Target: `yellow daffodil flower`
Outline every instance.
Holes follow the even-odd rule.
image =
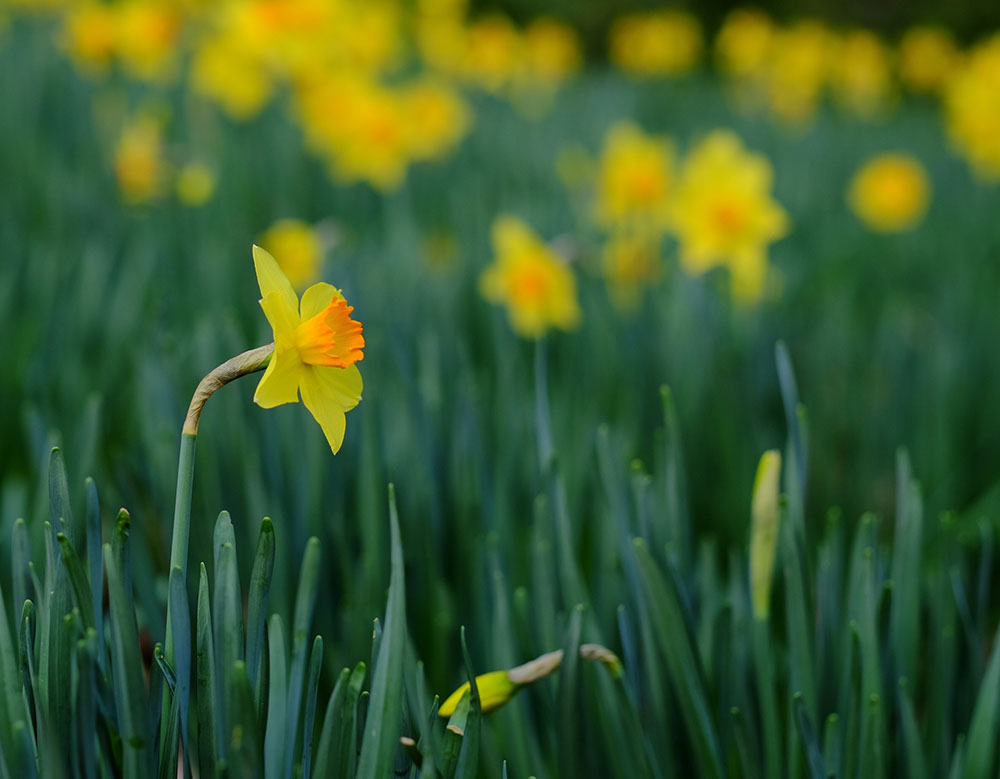
[[[951,33],[944,28],[928,26],[917,26],[907,30],[900,41],[898,51],[898,71],[900,80],[904,86],[913,92],[935,94],[942,92],[962,62],[962,56]]]
[[[952,141],[969,161],[977,174],[991,181],[1000,180],[1000,33],[996,33],[970,52],[968,62],[953,79],[945,94],[945,101],[948,131]]]
[[[551,327],[570,330],[578,325],[581,315],[577,299],[576,281],[571,270],[524,222],[512,216],[502,216],[494,221],[492,238],[496,259],[480,276],[480,291],[488,301],[506,305],[512,327],[518,334],[527,338],[539,338]]]
[[[160,194],[166,173],[166,163],[163,156],[162,134],[159,122],[148,116],[141,116],[124,126],[114,153],[114,169],[123,199],[128,203],[135,204],[148,201]]]
[[[316,283],[305,291],[300,302],[290,282],[271,255],[260,247],[253,246],[253,257],[261,295],[260,304],[274,332],[274,354],[254,394],[254,401],[264,409],[298,401],[300,393],[302,401],[321,427],[333,452],[337,453],[343,441],[346,425],[345,413],[355,407],[361,399],[363,382],[356,363],[363,359],[364,340],[360,323],[350,317],[354,307],[349,306],[339,290],[327,283]]]
[[[181,168],[177,175],[175,183],[175,190],[178,198],[185,206],[198,207],[205,204],[213,196],[216,186],[216,174],[211,168],[202,163],[192,162]]]
[[[677,76],[685,74],[694,67],[702,53],[703,41],[701,26],[695,16],[673,8],[645,13],[628,14],[616,21],[611,30],[609,48],[611,61],[629,74],[641,76]]]
[[[510,680],[507,671],[501,670],[476,676],[476,682],[481,704],[481,709],[484,714],[491,712],[506,703],[521,689],[521,685],[517,684]],[[470,692],[471,687],[469,682],[465,682],[448,697],[441,705],[438,712],[440,717],[450,717],[455,711],[462,697]]]
[[[680,243],[680,263],[690,273],[701,273],[720,265],[729,267],[734,297],[745,302],[755,302],[761,297],[767,270],[767,248],[770,243],[783,237],[788,229],[787,213],[771,196],[773,171],[767,159],[744,149],[741,140],[732,132],[720,130],[710,134],[690,152],[680,172],[672,212],[673,229]]]
[[[877,156],[866,163],[854,176],[848,189],[848,201],[855,214],[871,229],[878,232],[898,232],[907,230],[918,224],[926,210],[929,198],[929,185],[927,175],[923,167],[916,159],[904,154],[890,153]]]
[[[888,48],[877,35],[865,30],[855,30],[845,34],[831,52],[830,76],[835,95],[840,105],[849,112],[864,118],[875,116],[892,102],[894,91],[891,56]]]
[[[596,210],[597,221],[608,228],[636,223],[645,229],[662,229],[666,224],[673,181],[674,152],[672,143],[665,137],[645,134],[637,125],[629,122],[618,122],[606,134],[598,168]]]
[[[776,30],[774,23],[769,16],[760,11],[751,9],[736,9],[727,15],[715,40],[715,57],[719,68],[723,73],[739,79],[756,78],[764,74]]]
[[[297,219],[282,219],[273,224],[260,238],[260,244],[277,262],[281,270],[288,278],[294,289],[300,290],[315,281],[319,274],[323,255],[323,243],[317,230],[309,224]]]

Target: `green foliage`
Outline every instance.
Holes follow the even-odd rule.
[[[102,140],[87,120],[92,92],[31,36],[10,35],[0,64],[35,63],[0,99],[0,198],[13,206],[0,220],[12,261],[0,263],[0,328],[9,335],[0,364],[0,514],[9,569],[0,582],[0,777],[175,776],[180,754],[186,775],[296,777],[468,776],[761,777],[990,776],[996,774],[1000,669],[994,553],[998,505],[991,441],[1000,410],[981,398],[996,382],[996,234],[979,229],[999,202],[944,153],[936,119],[924,105],[904,106],[891,133],[822,116],[812,134],[795,141],[729,113],[716,90],[697,79],[663,93],[601,75],[562,96],[564,112],[531,126],[536,144],[511,143],[527,126],[503,105],[483,99],[478,130],[453,162],[417,171],[399,193],[379,201],[364,189],[335,190],[306,156],[278,109],[210,144],[222,170],[220,193],[204,211],[117,209]],[[779,199],[788,203],[797,230],[773,257],[786,276],[786,295],[757,311],[730,309],[709,280],[674,277],[629,320],[611,311],[597,277],[583,277],[584,329],[530,349],[474,296],[490,218],[501,209],[528,214],[547,237],[575,227],[550,162],[572,129],[593,149],[625,95],[651,128],[667,112],[680,139],[729,123],[777,161]],[[346,233],[329,275],[355,299],[366,326],[365,400],[349,417],[346,445],[334,460],[303,408],[260,411],[247,381],[213,399],[203,422],[196,469],[191,440],[182,444],[182,471],[194,469],[188,571],[170,562],[177,432],[190,389],[217,362],[265,338],[247,248],[264,225],[290,212],[315,220],[335,213]],[[895,243],[862,233],[816,181],[838,185],[863,155],[900,138],[922,151],[941,190],[923,231]],[[769,607],[760,619],[752,609],[748,539],[753,462],[788,436]],[[472,693],[446,723],[437,714],[437,699],[479,671],[507,668],[561,646],[567,659],[559,676],[532,684],[496,713],[483,716]],[[453,231],[463,262],[448,274],[422,263],[421,240],[435,229]],[[575,647],[601,641],[622,656],[623,674],[578,660]],[[382,485],[391,478],[398,494],[386,504]],[[780,334],[775,370],[766,358]]]

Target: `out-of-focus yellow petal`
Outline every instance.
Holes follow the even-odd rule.
[[[276,350],[256,390],[253,401],[264,408],[270,408],[287,403],[298,402],[298,386],[299,376],[303,366],[296,351],[292,349]]]
[[[510,680],[507,671],[501,670],[480,675],[475,678],[480,698],[482,713],[488,713],[498,708],[510,700],[517,693],[521,686]],[[441,705],[439,709],[439,717],[451,717],[463,695],[470,690],[470,685],[467,681],[451,694]]]
[[[280,349],[295,346],[295,332],[299,325],[297,306],[290,306],[286,297],[278,291],[272,291],[260,300],[260,304],[273,330],[276,347]]]
[[[300,314],[303,322],[318,314],[328,306],[334,296],[343,297],[340,291],[332,285],[325,282],[319,282],[309,287],[303,294],[300,305]]]
[[[346,426],[345,408],[340,403],[341,398],[337,392],[331,391],[337,384],[330,379],[329,371],[345,371],[349,369],[342,369],[311,366],[303,366],[299,380],[299,385],[303,402],[321,427],[334,455],[338,452],[343,442]]]
[[[255,268],[262,298],[266,298],[272,293],[280,294],[284,304],[295,314],[295,324],[298,325],[298,298],[290,282],[281,270],[274,258],[265,250],[255,244],[252,250]]]

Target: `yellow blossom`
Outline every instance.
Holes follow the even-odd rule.
[[[496,92],[506,86],[515,73],[520,63],[522,42],[520,35],[508,18],[497,14],[484,17],[471,25],[466,30],[465,49],[462,70],[465,77],[487,90]]]
[[[662,263],[659,250],[659,237],[655,235],[631,234],[624,231],[612,236],[604,247],[603,254],[603,271],[613,303],[622,310],[630,311],[638,305],[642,289],[658,280],[662,275]]]
[[[112,6],[96,2],[76,6],[70,10],[64,18],[63,31],[63,44],[70,57],[77,66],[88,71],[100,71],[106,68],[114,57],[117,40],[117,25]]]
[[[890,52],[884,43],[873,33],[863,30],[857,30],[845,34],[831,52],[830,76],[835,96],[843,108],[862,117],[871,117],[885,108],[892,98],[893,86],[891,70],[892,64]]]
[[[776,31],[773,21],[765,13],[752,9],[736,9],[727,15],[715,41],[715,50],[716,62],[723,73],[739,79],[759,77],[764,73]]]
[[[163,156],[160,124],[152,117],[142,116],[128,124],[123,130],[115,150],[114,159],[114,169],[123,198],[128,203],[139,203],[150,200],[160,194],[166,173],[166,166]]]
[[[853,177],[848,190],[848,201],[855,213],[871,229],[878,232],[898,232],[910,229],[920,221],[927,208],[929,197],[929,182],[923,166],[915,159],[907,155],[896,153],[881,154],[868,161]]]
[[[952,141],[969,161],[977,174],[989,180],[1000,181],[1000,33],[996,33],[970,52],[967,62],[952,81],[945,94],[945,101],[948,131]]]
[[[195,50],[191,67],[191,80],[194,91],[218,103],[228,115],[236,119],[248,119],[258,114],[270,98],[273,90],[273,77],[265,62],[260,59],[255,52],[233,35],[222,33],[205,39],[199,43]]]
[[[614,23],[610,36],[610,57],[613,63],[630,74],[642,76],[677,76],[685,74],[694,67],[701,55],[703,46],[702,32],[698,20],[690,14],[679,10],[668,9],[652,12],[630,14],[622,17]]]
[[[170,75],[174,65],[178,40],[181,32],[182,20],[178,12],[167,4],[148,0],[127,0],[117,7],[117,53],[124,68],[135,77],[146,80],[158,80]]]
[[[788,228],[788,214],[771,196],[773,170],[765,157],[747,151],[738,137],[730,131],[719,130],[711,133],[690,152],[679,173],[672,211],[672,226],[680,244],[680,263],[690,273],[701,273],[722,264],[729,268],[734,298],[751,303],[761,298],[767,271],[767,246],[784,236]]]
[[[960,65],[962,56],[951,33],[943,28],[928,26],[917,26],[907,30],[899,43],[898,56],[898,67],[899,77],[904,86],[914,92],[937,94],[943,90]]]
[[[454,90],[440,82],[426,79],[405,86],[401,94],[402,112],[406,119],[407,144],[411,155],[418,159],[434,159],[439,158],[456,146],[468,130],[471,122],[471,114],[465,103]]]
[[[260,241],[263,248],[274,257],[282,271],[296,290],[301,290],[318,277],[323,255],[323,244],[316,229],[301,220],[293,219],[284,219],[275,223],[261,236]]]
[[[360,402],[363,387],[362,378],[356,364],[363,359],[364,340],[360,323],[350,317],[354,308],[348,305],[341,292],[331,285],[321,282],[313,285],[305,291],[300,302],[289,281],[271,255],[254,245],[253,258],[262,298],[260,304],[274,332],[274,354],[254,394],[254,401],[264,409],[298,401],[300,393],[302,401],[321,427],[332,450],[336,455],[342,444],[346,427],[346,413]]]
[[[666,137],[646,134],[636,125],[629,122],[618,122],[607,132],[598,166],[596,214],[599,223],[609,227],[634,222],[648,229],[664,227],[668,218],[669,200],[672,194],[674,157],[673,145]]]
[[[779,120],[793,126],[799,126],[811,119],[814,114],[827,79],[832,52],[836,44],[834,36],[824,27],[815,21],[803,21],[783,30],[775,37],[769,62],[767,81],[767,99],[772,112]]]
[[[524,51],[524,69],[528,78],[550,84],[557,84],[578,71],[582,64],[582,57],[579,41],[575,32],[572,28],[553,19],[543,17],[534,20],[525,30],[523,35]]]
[[[480,276],[480,290],[484,297],[491,302],[505,305],[512,327],[518,334],[528,338],[537,338],[553,327],[565,330],[574,329],[579,323],[581,315],[578,303],[576,282],[572,272],[524,222],[512,216],[500,216],[494,222],[491,236],[496,259]]]
[[[186,165],[179,170],[175,183],[175,189],[178,199],[185,205],[193,207],[201,206],[209,200],[214,193],[216,184],[216,176],[212,169],[201,163],[194,162]]]

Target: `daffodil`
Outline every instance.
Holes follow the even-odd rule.
[[[528,338],[537,338],[553,327],[569,331],[576,327],[581,317],[577,296],[576,280],[571,270],[524,222],[512,216],[502,216],[495,221],[493,227],[493,245],[497,256],[494,264],[487,268],[480,277],[480,289],[486,300],[506,305],[512,326],[517,333]]]
[[[672,213],[673,230],[679,240],[681,265],[690,273],[701,273],[720,265],[729,267],[734,297],[749,302],[757,301],[762,293],[767,270],[767,248],[770,243],[784,236],[788,228],[788,214],[771,196],[773,171],[767,159],[746,150],[737,135],[721,129],[710,134],[690,152],[680,171]]]
[[[631,74],[641,76],[680,76],[691,70],[697,62],[703,50],[703,38],[700,24],[696,17],[686,12],[674,9],[665,9],[644,13],[628,14],[616,21],[611,30],[609,46],[611,59],[618,67]]]
[[[673,181],[674,152],[672,143],[667,137],[646,134],[635,124],[628,122],[618,122],[606,134],[597,172],[596,214],[598,221],[605,227],[640,224],[644,229],[663,228],[666,224]]]
[[[945,94],[947,124],[950,138],[968,160],[977,174],[988,180],[1000,181],[1000,32],[996,34],[971,50],[966,64],[952,80]]]
[[[363,359],[362,324],[351,318],[352,310],[339,290],[329,284],[320,282],[308,288],[299,300],[290,282],[271,255],[260,247],[253,246],[253,257],[261,295],[260,304],[274,332],[274,352],[254,395],[254,401],[264,409],[298,401],[300,394],[302,401],[321,427],[333,452],[337,453],[343,441],[346,425],[345,413],[355,407],[361,399],[363,382],[356,363]]]
[[[929,185],[927,175],[922,165],[915,159],[907,155],[896,153],[878,155],[866,163],[854,176],[849,186],[848,201],[854,212],[871,229],[878,232],[898,232],[910,229],[919,222],[926,210],[929,198]]]
[[[907,30],[899,43],[898,56],[898,67],[899,77],[904,86],[915,92],[937,94],[943,90],[961,63],[962,56],[951,33],[945,28],[929,26],[917,26]]]
[[[893,98],[892,62],[889,50],[879,37],[867,30],[855,30],[845,34],[831,52],[830,76],[835,95],[840,105],[849,112],[865,118],[871,117],[884,110]]]
[[[301,290],[314,281],[319,274],[324,248],[319,232],[312,226],[298,219],[283,219],[274,223],[260,238],[261,245],[277,262],[281,270],[288,278],[294,289]]]
[[[122,196],[125,201],[132,204],[142,203],[153,199],[161,192],[167,168],[163,153],[162,133],[160,123],[150,116],[142,115],[127,124],[123,129],[114,153],[114,169]]]

